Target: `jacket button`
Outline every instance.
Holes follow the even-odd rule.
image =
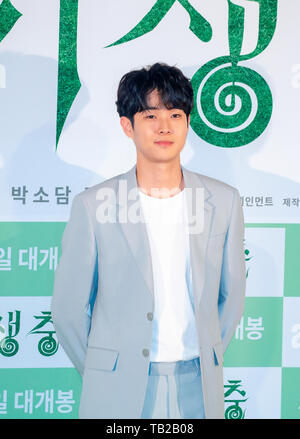
[[[152,312],[148,312],[147,315],[147,319],[151,321],[153,320],[153,313]]]
[[[149,355],[149,350],[147,349],[143,349],[143,351],[142,352],[144,357],[148,357]]]

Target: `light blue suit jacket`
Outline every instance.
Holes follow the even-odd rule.
[[[124,210],[139,206],[139,199],[124,201],[119,196],[121,180],[126,183],[128,191],[137,188],[136,169],[136,164],[127,172],[109,179],[82,192],[74,197],[70,217],[63,234],[62,253],[56,272],[51,310],[58,340],[82,377],[82,389],[79,418],[140,418],[143,406],[147,384],[153,324],[154,300],[151,254],[145,223],[122,222]],[[204,192],[204,230],[189,235],[193,291],[199,350],[205,414],[206,418],[224,418],[223,355],[232,337],[243,312],[246,280],[244,250],[244,222],[239,193],[235,188],[212,178],[190,171],[181,166],[186,188],[190,188],[192,196],[188,211],[189,219],[193,216],[199,194],[196,189],[202,188]],[[99,212],[104,204],[115,214],[116,221],[99,223]],[[99,195],[105,188],[117,196],[100,200]]]

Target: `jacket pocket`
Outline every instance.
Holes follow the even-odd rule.
[[[119,351],[111,349],[105,348],[92,347],[88,347],[87,351],[87,355],[85,364],[85,368],[112,371],[116,369],[118,357],[119,355]]]
[[[223,346],[222,342],[220,343],[216,343],[218,344],[213,345],[213,352],[215,365],[223,365]]]

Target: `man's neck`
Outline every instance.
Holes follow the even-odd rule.
[[[137,161],[136,168],[136,172],[137,184],[142,191],[148,195],[160,198],[165,198],[175,195],[184,189],[184,182],[181,170],[181,166],[179,161],[174,164],[166,163],[154,163],[148,166],[145,166]]]

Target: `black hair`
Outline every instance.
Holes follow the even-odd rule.
[[[156,63],[151,66],[137,70],[131,71],[127,73],[121,78],[118,89],[116,105],[120,117],[125,116],[129,118],[133,127],[133,122],[134,114],[148,109],[147,98],[152,91],[157,90],[164,105],[167,109],[177,108],[183,110],[187,117],[187,119],[193,107],[193,89],[190,80],[183,74],[181,70],[176,67],[161,63]]]

